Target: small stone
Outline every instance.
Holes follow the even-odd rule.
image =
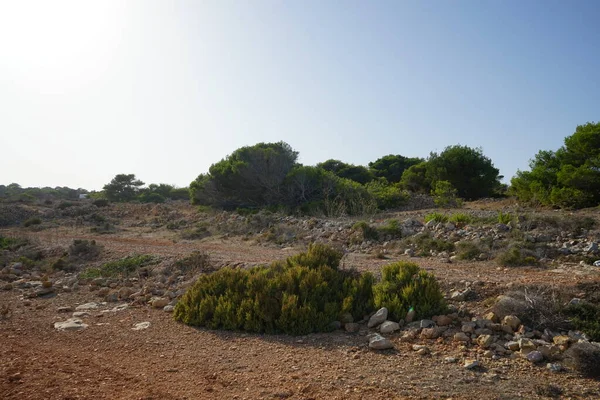
[[[491,350],[486,350],[483,354],[484,357],[487,358],[492,358],[494,356],[494,352]]]
[[[426,355],[430,354],[430,350],[427,346],[421,345],[413,345],[412,347],[414,351],[415,351],[420,355]]]
[[[438,329],[438,328],[433,327],[431,328],[426,328],[422,329],[421,333],[421,337],[427,339],[436,339],[444,332],[442,332],[445,328]]]
[[[463,332],[458,332],[453,336],[454,341],[461,342],[469,342],[470,340],[469,336],[468,336]]]
[[[446,357],[445,359],[444,357],[444,362],[449,363],[454,363],[458,362],[458,359],[454,357]]]
[[[562,371],[563,369],[562,365],[557,363],[548,363],[546,366],[546,368],[552,372],[557,373]]]
[[[417,330],[415,330],[411,329],[404,332],[400,339],[400,341],[405,342],[409,342],[415,340],[417,335]]]
[[[431,328],[435,326],[435,322],[431,320],[425,319],[424,319],[420,321],[420,328]]]
[[[478,360],[468,359],[466,359],[464,364],[464,368],[470,370],[478,368],[482,365],[480,363]]]
[[[71,318],[63,322],[58,322],[54,323],[54,328],[61,331],[75,331],[82,330],[88,327],[88,325],[83,323],[81,319],[75,318]]]
[[[518,351],[520,347],[518,342],[514,341],[510,341],[505,344],[506,348],[512,351]]]
[[[96,309],[100,306],[99,305],[98,303],[90,302],[92,303],[87,303],[80,305],[75,308],[76,311],[80,311]]]
[[[91,315],[87,312],[83,311],[77,311],[72,314],[72,317],[77,318],[81,318],[88,317]]]
[[[446,326],[451,325],[453,320],[449,317],[445,315],[441,315],[437,317],[436,322],[438,326]]]
[[[70,306],[62,306],[64,307],[60,307],[56,310],[60,313],[72,312],[73,310],[74,309]]]
[[[538,363],[542,361],[543,361],[544,357],[541,352],[537,351],[532,351],[528,353],[526,357],[528,360],[529,361],[533,363]]]
[[[593,266],[598,267],[600,267],[600,260],[596,260],[593,264]]]
[[[163,311],[168,312],[172,312],[174,310],[174,306],[172,305],[167,305],[163,307]],[[339,329],[338,327],[337,329]]]
[[[400,325],[396,322],[390,321],[384,321],[380,326],[379,330],[382,334],[391,333],[400,329]]]
[[[493,312],[488,312],[490,313],[485,314],[483,318],[489,320],[490,320],[494,323],[498,323],[499,321],[499,319],[497,315]]]
[[[533,341],[529,339],[525,338],[522,338],[518,340],[519,347],[521,351],[522,354],[526,355],[530,353],[531,352],[536,351],[537,347]]]
[[[369,348],[376,350],[381,350],[390,349],[394,347],[392,342],[388,339],[378,334],[374,334],[369,340]]]
[[[489,335],[482,335],[477,338],[477,343],[483,348],[487,348],[492,344],[494,340],[493,336]]]
[[[155,298],[151,300],[151,304],[153,308],[163,308],[169,304],[169,300],[164,298]]]
[[[150,327],[150,322],[143,322],[135,324],[133,328],[131,329],[137,331],[146,329]]]
[[[561,345],[567,345],[570,343],[570,339],[569,336],[565,335],[559,335],[561,336],[557,336],[553,337],[553,343],[560,346]]]
[[[516,316],[512,315],[508,315],[507,317],[506,315],[502,321],[502,325],[507,326],[511,328],[513,332],[516,331],[521,323],[520,319]]]
[[[382,307],[372,316],[370,318],[368,322],[368,328],[372,328],[379,325],[385,321],[386,321],[388,314],[388,309],[384,307]]]
[[[355,333],[359,331],[360,329],[360,325],[357,323],[346,323],[344,326],[345,330],[350,333]]]
[[[474,333],[476,327],[476,323],[474,322],[466,322],[462,324],[461,330],[462,332],[467,333]]]

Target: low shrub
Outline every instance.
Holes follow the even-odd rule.
[[[156,262],[155,256],[147,255],[137,255],[126,257],[120,260],[108,262],[97,268],[89,268],[81,274],[81,278],[89,278],[104,277],[108,278],[123,277],[128,277],[137,272],[141,268]]]
[[[434,276],[419,268],[416,264],[402,261],[384,267],[382,271],[382,281],[373,288],[375,307],[387,307],[389,318],[393,320],[399,320],[404,318],[411,307],[416,311],[416,318],[425,318],[437,314],[443,314],[446,310],[446,305],[443,294]]]
[[[23,227],[28,227],[36,225],[40,225],[42,222],[41,218],[37,217],[33,217],[24,221],[23,225],[25,226]]]
[[[526,249],[521,249],[517,247],[511,247],[504,251],[499,253],[496,258],[497,261],[500,266],[507,266],[511,267],[524,266],[538,266],[538,261],[534,254],[530,251]]]
[[[449,218],[448,215],[436,212],[434,212],[425,216],[425,222],[433,221],[437,223],[447,223]]]
[[[332,322],[340,319],[343,314],[347,313],[360,318],[372,310],[372,292],[373,276],[368,273],[361,275],[355,272],[338,269],[341,253],[327,246],[315,244],[309,246],[308,251],[289,258],[285,261],[245,270],[241,269],[224,268],[210,274],[202,275],[194,285],[175,306],[174,318],[189,325],[204,326],[214,329],[241,330],[256,332],[275,333],[279,332],[298,335],[335,329]]]
[[[398,220],[394,219],[390,219],[383,225],[377,228],[377,230],[380,234],[388,236],[392,236],[394,238],[400,238],[402,235],[402,231],[401,226]]]
[[[97,207],[101,208],[106,207],[110,204],[108,200],[106,199],[101,198],[99,199],[94,200],[92,204]]]
[[[583,332],[593,341],[600,342],[600,305],[598,305],[586,302],[580,302],[582,303],[572,305],[567,308],[566,312],[575,328]]]
[[[192,275],[198,272],[212,272],[214,269],[210,262],[210,258],[208,254],[202,251],[194,251],[189,255],[182,259],[178,260],[174,263],[173,267],[179,269],[183,275]]]
[[[460,228],[465,226],[473,222],[475,220],[470,215],[462,213],[454,213],[456,214],[452,214],[448,219],[448,223],[449,222],[453,223],[456,226]]]
[[[444,208],[458,208],[462,207],[463,201],[458,196],[458,192],[456,188],[448,181],[438,181],[434,183],[433,188],[431,194],[434,199],[434,203],[439,207]]]
[[[116,230],[114,226],[108,222],[103,222],[105,223],[102,223],[97,226],[92,227],[89,231],[100,234],[111,234],[116,232]]]
[[[28,240],[23,238],[10,237],[6,237],[0,236],[0,250],[5,250],[14,251],[28,244]]]
[[[191,240],[195,240],[202,239],[206,237],[211,236],[211,232],[209,231],[207,223],[198,223],[195,228],[186,230],[180,234],[183,239]]]
[[[378,234],[377,230],[367,223],[368,222],[362,221],[360,221],[355,223],[352,227],[353,230],[362,234],[362,240],[378,240],[379,235]]]
[[[418,255],[423,256],[429,256],[433,252],[451,252],[455,250],[454,244],[445,240],[433,238],[429,232],[424,232],[410,238],[409,242],[415,245],[418,250]]]
[[[565,361],[567,365],[575,369],[588,378],[600,379],[600,346],[598,346],[588,342],[579,342],[572,345],[565,353]]]
[[[101,246],[97,245],[95,240],[81,240],[75,239],[69,247],[68,252],[71,260],[83,260],[87,261],[95,259],[98,257],[102,249]]]
[[[497,302],[493,307],[493,311],[501,318],[508,315],[516,315],[521,321],[525,325],[534,329],[542,330],[546,328],[554,330],[567,330],[571,328],[571,324],[564,310],[564,300],[555,288],[547,287],[525,287],[507,293],[499,297]]]
[[[457,252],[457,258],[463,260],[474,260],[478,258],[484,251],[475,243],[470,241],[463,241],[456,244]]]

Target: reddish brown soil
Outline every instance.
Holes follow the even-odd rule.
[[[411,344],[398,342],[399,335],[390,335],[397,350],[381,352],[368,351],[366,336],[339,332],[299,337],[256,335],[195,329],[176,322],[165,312],[144,307],[134,307],[114,313],[91,312],[92,316],[84,320],[90,327],[80,332],[60,332],[53,329],[53,323],[70,317],[70,313],[58,313],[58,306],[73,306],[99,299],[84,287],[77,293],[62,293],[46,299],[35,299],[27,306],[17,290],[0,293],[0,304],[8,304],[13,312],[9,318],[0,318],[0,399],[347,399],[383,399],[424,398],[483,399],[544,398],[542,389],[551,384],[561,388],[564,398],[590,399],[600,397],[600,384],[571,372],[555,374],[521,359],[482,359],[483,369],[476,371],[464,370],[461,360],[480,356],[475,348],[462,352],[454,342],[418,340]],[[467,263],[447,264],[425,259],[413,259],[437,276],[446,288],[461,285],[461,280],[480,281],[478,301],[506,290],[506,283],[571,286],[584,282],[600,282],[599,274],[577,273],[577,267],[562,273],[539,269],[499,269],[493,263]],[[133,237],[95,236],[96,241],[105,246],[105,252],[116,257],[131,253],[142,253],[176,257],[185,255],[196,249],[206,250],[215,261],[237,263],[261,263],[285,257],[295,251],[264,247],[232,239],[190,243],[174,243],[171,239],[137,236]],[[344,266],[376,271],[391,260],[379,260],[372,256],[349,254],[344,261]],[[30,235],[43,243],[66,246],[75,238],[86,237],[80,231],[57,233],[38,232]],[[412,351],[413,343],[426,344],[433,350],[431,355],[421,356]],[[133,331],[133,324],[150,320],[151,325],[147,330]],[[458,357],[459,363],[444,364],[444,357]]]

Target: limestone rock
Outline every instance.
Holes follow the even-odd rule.
[[[77,318],[69,318],[69,319],[63,322],[58,322],[54,323],[54,328],[61,331],[75,331],[82,330],[88,327],[88,325],[83,323],[83,321]]]
[[[506,315],[502,321],[502,325],[507,326],[511,328],[513,332],[516,331],[521,323],[520,319],[516,316],[512,315]]]
[[[150,327],[150,322],[146,322],[148,321],[144,322],[143,322],[135,324],[133,328],[131,329],[137,331],[146,329]]]
[[[394,347],[392,342],[388,339],[378,334],[373,334],[369,340],[369,348],[376,350],[381,350],[390,349]]]
[[[388,314],[388,309],[384,307],[383,307],[377,311],[373,316],[371,316],[368,322],[368,328],[372,328],[379,325],[385,321],[386,321]]]
[[[391,333],[400,329],[400,325],[396,322],[390,321],[385,321],[381,324],[379,329],[381,333],[385,334],[387,333]]]

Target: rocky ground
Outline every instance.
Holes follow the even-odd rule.
[[[189,205],[113,205],[100,209],[87,202],[69,206],[52,205],[29,207],[11,205],[10,210],[0,209],[5,221],[0,236],[27,240],[27,245],[2,251],[0,282],[0,399],[31,399],[120,398],[131,399],[236,398],[240,399],[477,398],[600,398],[600,382],[586,377],[572,365],[568,350],[588,344],[588,338],[573,329],[541,329],[515,317],[512,312],[548,298],[547,293],[555,293],[559,302],[600,300],[600,269],[593,261],[600,258],[598,227],[588,222],[599,218],[597,210],[574,213],[525,210],[512,203],[481,202],[468,204],[461,212],[472,216],[473,222],[425,222],[424,217],[437,210],[418,210],[369,217],[364,221],[378,233],[366,238],[364,230],[356,228],[357,219],[294,218],[272,214],[200,213]],[[172,307],[198,275],[228,265],[245,267],[284,258],[301,250],[311,241],[327,242],[344,249],[343,267],[379,272],[381,266],[399,259],[413,261],[434,274],[442,285],[451,308],[450,314],[419,321],[388,321],[384,310],[363,320],[342,324],[336,332],[295,337],[198,330],[176,322],[171,317]],[[94,277],[90,270],[131,255],[148,255],[148,260],[133,273],[113,278]],[[508,267],[497,264],[498,254],[514,243],[520,243],[536,261],[530,266]],[[452,243],[480,243],[472,260],[463,260],[460,251],[428,248],[414,238],[421,236]],[[512,212],[516,218],[506,224],[495,221],[499,210]],[[43,222],[24,229],[18,215],[28,218],[39,216]],[[87,244],[77,247],[73,240],[88,240]],[[390,218],[399,222],[389,229]]]

